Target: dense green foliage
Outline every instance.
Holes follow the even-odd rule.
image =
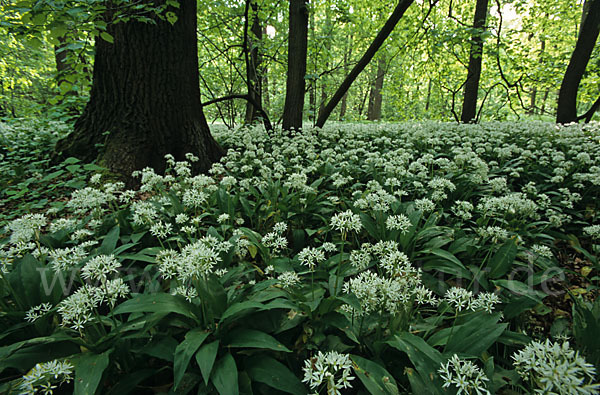
[[[86,102],[89,88],[95,34],[107,38],[103,1],[37,1],[27,0],[0,6],[0,33],[0,104],[5,114],[19,117],[49,111],[57,116],[66,116]],[[351,88],[344,111],[339,105],[334,117],[349,120],[366,119],[370,90],[377,73],[379,59],[383,59],[385,78],[383,86],[383,118],[387,120],[425,119],[453,120],[453,111],[459,112],[472,32],[471,26],[475,2],[464,0],[441,0],[430,4],[421,0],[412,6],[372,63]],[[490,2],[490,13],[486,29],[479,103],[483,120],[513,119],[528,115],[546,119],[554,116],[558,89],[576,40],[582,12],[582,2],[578,0],[516,1]],[[306,121],[311,121],[367,47],[391,11],[387,5],[365,1],[310,1],[310,17],[307,80]],[[246,65],[243,53],[245,1],[199,1],[198,26],[201,86],[204,102],[227,95],[246,93]],[[262,58],[258,71],[262,84],[263,105],[270,116],[276,122],[283,112],[287,55],[287,7],[280,2],[264,0],[257,2],[258,12],[249,11],[250,24],[257,17],[263,31],[262,40],[258,40],[249,32],[249,47],[258,47]],[[600,75],[598,51],[595,51],[579,91],[579,113],[585,112],[597,98],[597,88]],[[209,121],[218,120],[233,126],[244,118],[245,102],[237,99],[205,108]],[[121,22],[133,17],[145,19],[148,11],[143,5],[123,6],[122,14],[113,15],[113,22]],[[66,59],[63,68],[57,76],[55,55],[62,52]]]
[[[266,134],[262,128],[214,131],[229,154],[206,175],[191,176],[188,163],[166,159],[170,169],[162,177],[148,168],[141,172],[142,188],[132,192],[98,174],[91,177],[86,187],[74,191],[66,205],[9,222],[2,243],[2,332],[0,340],[2,391],[27,392],[51,382],[58,391],[81,393],[124,393],[140,390],[250,394],[325,392],[336,388],[361,393],[443,393],[456,390],[461,379],[469,390],[530,392],[545,385],[562,394],[572,387],[593,394],[594,367],[599,365],[597,330],[600,306],[580,297],[574,306],[572,327],[556,314],[550,331],[536,334],[531,315],[554,312],[551,300],[569,294],[592,295],[598,287],[600,140],[598,125],[559,127],[542,123],[487,123],[480,126],[427,122],[392,125],[336,125],[291,136]],[[577,273],[561,257],[567,241],[586,263]],[[576,289],[564,280],[580,278],[586,286]],[[572,336],[571,346],[561,339]]]

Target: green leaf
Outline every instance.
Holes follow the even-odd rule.
[[[104,371],[108,365],[109,361],[109,356],[112,351],[112,349],[101,354],[87,353],[82,354],[74,361],[75,365],[74,395],[93,395],[95,393]]]
[[[206,385],[208,385],[209,378],[218,352],[219,340],[213,342],[205,345],[201,347],[196,354],[195,358],[199,366]]]
[[[351,359],[355,364],[354,370],[360,380],[370,393],[375,395],[384,394],[394,395],[399,393],[396,381],[390,373],[382,366],[374,362],[356,355],[351,355]]]
[[[111,229],[105,237],[101,245],[98,249],[98,254],[110,255],[114,251],[120,236],[120,227],[117,225]]]
[[[175,351],[174,362],[174,385],[173,389],[176,390],[186,370],[190,360],[194,354],[202,344],[205,339],[207,338],[210,333],[198,328],[187,333],[184,340],[178,345]]]
[[[106,32],[101,32],[100,35],[101,38],[106,41],[112,44],[113,42],[114,44],[114,40],[113,36]]]
[[[491,259],[487,267],[490,269],[489,278],[496,279],[501,277],[505,275],[511,268],[513,264],[518,251],[518,247],[514,239],[510,239],[505,242],[498,250]]]
[[[240,347],[259,348],[275,350],[275,351],[292,352],[290,350],[270,335],[266,333],[257,330],[244,328],[240,328],[232,331],[227,334],[224,340],[224,344],[230,347]]]
[[[253,301],[243,301],[245,302],[235,303],[225,310],[221,317],[220,322],[222,323],[225,319],[230,317],[240,312],[245,311],[257,309],[261,309],[265,306],[261,303]]]
[[[264,355],[259,355],[247,359],[245,362],[246,371],[252,380],[263,383],[282,392],[298,395],[305,395],[306,391],[304,386],[300,380],[283,364],[270,356]]]
[[[437,376],[437,371],[443,360],[441,353],[425,342],[422,338],[407,332],[403,332],[386,343],[395,348],[406,353],[420,376],[420,380],[415,380],[415,383],[420,383],[428,388],[428,393],[437,394],[442,394],[441,387],[442,384]],[[416,392],[419,388],[413,388],[416,394],[421,392]]]
[[[139,294],[128,300],[122,303],[114,309],[113,314],[136,313],[144,312],[151,313],[176,313],[198,321],[198,316],[194,313],[195,306],[188,302],[182,297],[165,293],[158,293],[156,294]]]
[[[447,342],[445,351],[451,353],[462,353],[478,357],[492,345],[502,334],[508,326],[508,323],[497,324],[500,319],[500,313],[490,314],[483,312],[479,312],[474,317],[470,317],[465,324],[455,326]]]
[[[237,366],[234,359],[231,354],[228,353],[216,363],[211,377],[211,381],[215,386],[220,395],[239,395],[238,376]]]

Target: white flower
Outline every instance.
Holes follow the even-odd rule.
[[[386,228],[391,231],[395,230],[399,230],[404,235],[412,225],[408,217],[402,214],[398,215],[393,215],[388,217],[386,221]]]
[[[444,298],[448,303],[454,310],[461,311],[471,306],[472,292],[460,287],[452,287],[445,293]]]
[[[279,222],[275,224],[273,228],[273,231],[278,234],[283,234],[287,229],[287,224],[284,222]]]
[[[184,285],[181,285],[172,290],[171,294],[176,295],[180,295],[184,297],[188,302],[190,302],[195,298],[199,295],[198,294],[195,288],[188,287]]]
[[[424,199],[418,199],[414,201],[416,209],[425,213],[435,210],[435,206],[434,202],[427,198],[422,198]]]
[[[49,259],[55,272],[68,270],[74,267],[85,258],[87,254],[84,249],[80,246],[74,246],[76,247],[71,247],[60,249],[59,248],[49,251]]]
[[[28,310],[25,317],[26,321],[31,322],[33,322],[47,313],[52,309],[52,305],[49,303],[42,303],[41,305],[35,306]]]
[[[172,226],[170,223],[166,223],[161,221],[159,221],[155,223],[150,227],[150,233],[154,236],[160,239],[165,239],[168,237],[172,230]]]
[[[331,224],[332,228],[341,232],[344,234],[350,231],[359,232],[362,226],[361,221],[359,215],[355,214],[350,210],[349,210],[336,214],[331,218]]]
[[[9,241],[12,244],[26,243],[34,239],[34,238],[46,224],[47,220],[45,216],[41,214],[27,214],[19,218],[14,220],[7,225],[7,229],[12,232]]]
[[[54,360],[47,362],[37,364],[21,379],[23,380],[19,386],[19,393],[24,394],[31,394],[42,393],[51,394],[53,389],[57,387],[55,384],[61,385],[61,384],[70,382],[72,378],[74,367],[70,362]]]
[[[288,288],[292,287],[296,285],[300,282],[300,279],[296,272],[291,271],[287,271],[282,273],[277,277],[277,279],[283,288]]]
[[[470,361],[466,360],[461,360],[455,353],[448,361],[446,364],[442,363],[441,367],[438,371],[444,383],[441,387],[446,388],[452,386],[458,388],[457,394],[491,394],[485,387],[485,382],[489,380],[477,366]]]
[[[121,263],[112,255],[100,255],[90,259],[85,265],[81,272],[81,277],[85,279],[94,280],[98,280],[105,282],[109,274],[118,272],[118,268],[121,267]]]
[[[317,264],[325,260],[325,256],[324,251],[311,247],[307,247],[299,252],[298,257],[300,263],[308,267],[312,272]]]
[[[330,351],[326,353],[319,351],[316,357],[309,358],[305,361],[303,382],[307,383],[312,390],[317,390],[322,384],[326,385],[328,395],[336,395],[341,393],[339,390],[352,387],[350,383],[354,378],[351,374],[352,368],[352,362],[348,354],[342,354],[335,351]]]
[[[531,380],[536,387],[535,393],[584,394],[597,394],[600,389],[600,384],[594,384],[593,380],[596,372],[594,366],[586,361],[575,351],[571,349],[568,342],[554,343],[548,339],[543,343],[534,341],[523,349],[512,356],[517,371],[526,382]]]
[[[218,216],[220,217],[217,218],[217,222],[221,224],[224,223],[228,221],[230,217],[229,214],[225,213],[222,214]]]

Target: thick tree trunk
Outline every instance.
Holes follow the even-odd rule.
[[[482,36],[484,31],[487,17],[489,0],[477,0],[476,5],[473,27],[475,29],[471,41],[472,41],[469,60],[467,79],[465,83],[463,104],[461,116],[461,122],[466,123],[476,122],[477,112],[477,101],[482,64],[483,46],[483,40]]]
[[[286,94],[283,115],[283,129],[286,130],[294,129],[298,130],[302,128],[303,113],[305,89],[305,82],[307,51],[308,19],[308,0],[290,0],[289,13],[288,63],[287,79],[286,84]]]
[[[414,0],[400,0],[398,4],[367,50],[348,75],[339,87],[325,107],[324,111],[316,122],[316,126],[322,128],[327,120],[331,113],[356,79],[372,59],[385,40],[390,34],[407,9],[412,4]]]
[[[577,94],[580,83],[585,71],[598,37],[600,30],[600,0],[588,0],[584,5],[583,10],[582,23],[574,50],[572,54],[560,88],[557,107],[557,123],[577,122]]]
[[[251,29],[252,37],[248,42],[246,50],[249,50],[247,75],[248,83],[248,95],[256,102],[262,105],[262,77],[259,71],[262,61],[262,57],[259,49],[262,38],[263,29],[261,27],[258,12],[258,5],[254,2],[252,3],[253,17],[253,21]],[[246,101],[245,123],[249,124],[257,121],[260,116],[260,112],[251,101]]]
[[[165,167],[164,155],[170,153],[178,160],[183,160],[186,153],[192,153],[201,159],[195,164],[196,170],[207,171],[212,163],[220,158],[223,152],[211,135],[200,102],[196,28],[196,1],[182,0],[179,8],[169,9],[179,17],[174,24],[156,18],[156,24],[132,20],[126,23],[109,24],[107,31],[114,38],[114,44],[97,37],[92,89],[89,101],[82,115],[75,124],[74,131],[66,138],[58,142],[56,152],[63,156],[75,156],[88,161],[99,158],[99,163],[114,172],[129,177],[133,171],[149,166],[161,172]]]
[[[378,62],[376,74],[375,79],[372,84],[369,97],[369,101],[367,115],[367,119],[372,121],[381,119],[382,107],[382,91],[385,74],[386,63],[385,59],[381,57]]]

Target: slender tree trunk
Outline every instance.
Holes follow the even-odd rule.
[[[474,31],[471,41],[472,41],[469,61],[467,78],[464,89],[464,97],[461,118],[461,122],[466,123],[476,122],[477,110],[477,101],[482,64],[483,46],[483,40],[482,36],[484,31],[487,17],[489,0],[477,0],[476,5],[473,27]]]
[[[347,47],[344,53],[344,73],[347,74],[348,72],[348,63],[352,53],[352,37],[351,35],[346,43]],[[345,117],[347,109],[347,101],[348,93],[346,92],[343,96],[341,100],[339,117],[339,121],[343,121]]]
[[[600,30],[600,0],[587,0],[583,8],[582,22],[576,44],[572,54],[560,88],[557,107],[557,123],[577,122],[577,94],[580,83],[585,71],[598,37]]]
[[[286,92],[283,115],[283,129],[286,130],[294,129],[298,130],[302,128],[303,113],[305,89],[305,83],[307,52],[308,18],[308,0],[290,0],[289,13],[288,65],[286,88]]]
[[[263,30],[261,27],[258,11],[258,5],[252,1],[253,21],[251,29],[252,37],[248,40],[249,48],[245,48],[249,51],[249,61],[247,73],[248,87],[248,95],[256,102],[262,106],[262,77],[259,72],[262,61],[262,56],[260,52],[260,47],[263,37]],[[245,123],[249,124],[257,121],[260,116],[260,111],[255,107],[251,100],[246,102]]]
[[[540,114],[544,114],[546,110],[545,109],[547,101],[549,94],[549,89],[547,89],[544,91],[544,95],[543,97],[541,106],[540,110]]]
[[[57,156],[74,156],[87,160],[100,159],[100,163],[111,171],[129,177],[132,172],[149,166],[161,172],[165,166],[164,155],[170,153],[178,160],[183,160],[188,151],[200,158],[195,164],[195,170],[205,171],[224,153],[211,135],[200,102],[196,25],[196,1],[184,0],[179,2],[179,8],[169,8],[178,18],[174,25],[155,17],[155,23],[143,23],[134,20],[108,25],[107,32],[114,38],[114,44],[97,37],[92,89],[89,101],[82,115],[75,123],[74,131],[66,138],[59,141],[56,148]],[[134,182],[128,177],[129,184]]]
[[[370,90],[367,117],[367,119],[372,121],[381,119],[382,107],[382,91],[386,68],[386,62],[383,56],[379,58],[377,66],[376,75]]]
[[[426,100],[425,110],[426,112],[429,111],[430,105],[431,95],[432,83],[431,79],[428,79],[427,93]]]
[[[385,40],[390,34],[407,9],[412,4],[414,0],[400,0],[398,4],[363,56],[354,67],[336,91],[326,106],[322,114],[317,121],[316,126],[322,128],[333,110],[348,90],[352,84],[372,59]]]

